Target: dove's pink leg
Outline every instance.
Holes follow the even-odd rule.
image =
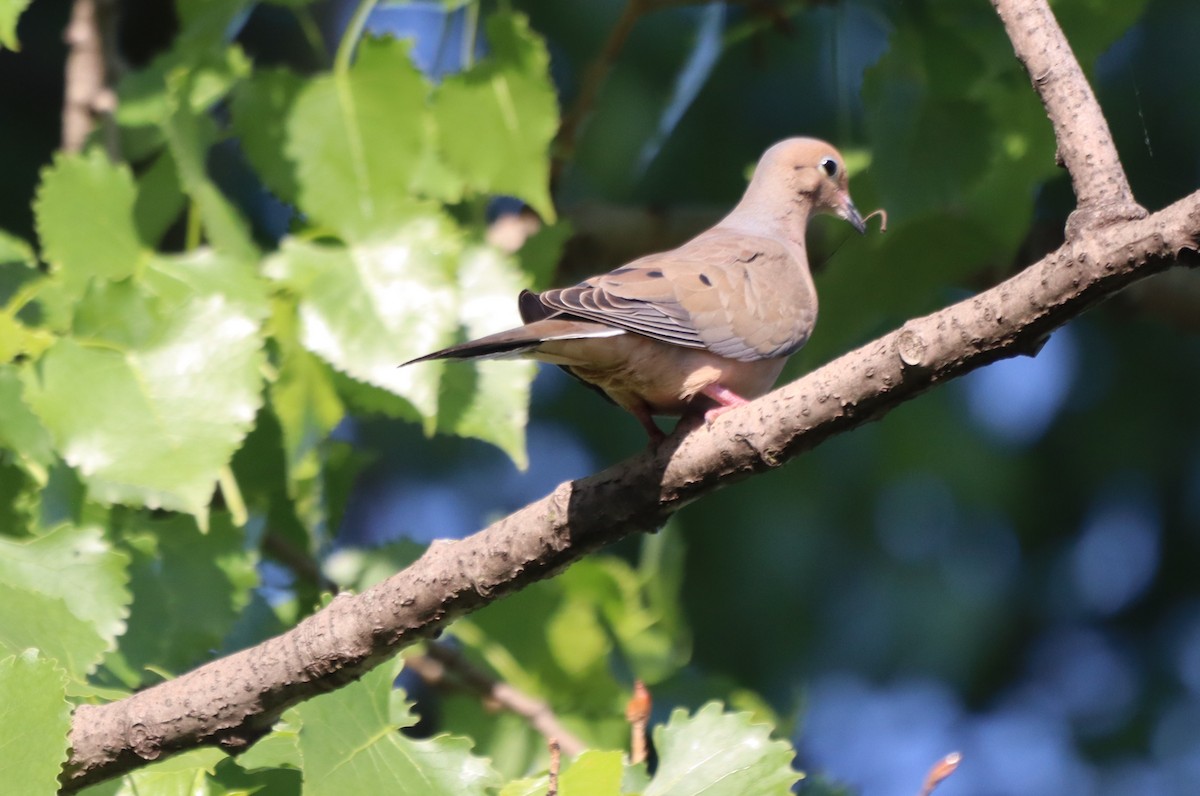
[[[707,423],[711,423],[722,414],[734,408],[748,404],[747,400],[736,393],[718,384],[714,383],[703,388],[700,392],[720,405],[705,412],[704,418]]]

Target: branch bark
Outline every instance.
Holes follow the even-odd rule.
[[[466,658],[461,652],[445,644],[429,641],[424,655],[407,655],[404,666],[411,668],[429,685],[458,685],[486,703],[506,710],[524,719],[549,741],[557,742],[561,750],[573,758],[587,749],[586,744],[564,726],[547,703],[505,682],[496,679]]]
[[[356,679],[401,648],[433,634],[455,618],[559,571],[593,550],[636,532],[652,532],[681,507],[729,484],[779,466],[826,439],[877,418],[933,386],[1003,357],[1035,353],[1050,332],[1129,284],[1163,270],[1200,245],[1200,191],[1150,216],[1138,213],[1094,96],[1043,0],[994,0],[1055,126],[1063,158],[1075,181],[1081,211],[1063,246],[996,287],[933,314],[915,320],[746,406],[588,478],[562,484],[551,494],[463,540],[437,543],[408,568],[359,596],[342,595],[289,632],[112,704],[79,706],[71,730],[72,756],[61,777],[66,792],[118,775],[152,760],[208,743],[238,752],[266,733],[285,708]],[[1097,212],[1097,208],[1125,208],[1120,212]]]
[[[110,86],[116,67],[113,23],[115,12],[113,0],[75,0],[64,37],[69,49],[66,61],[64,98],[62,114],[62,149],[67,152],[77,152],[81,150],[97,119],[101,119],[105,127],[105,147],[112,159],[117,157],[116,127],[112,123],[112,115],[116,107],[116,96]]]
[[[1070,174],[1078,205],[1067,225],[1067,237],[1078,234],[1078,230],[1116,220],[1143,218],[1147,213],[1135,200],[1100,105],[1049,5],[1043,0],[991,0],[1005,28],[1018,58],[1027,71],[1052,123],[1057,144],[1057,158]]]

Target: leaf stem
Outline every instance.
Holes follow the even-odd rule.
[[[202,218],[199,204],[194,198],[188,203],[184,247],[186,251],[191,251],[196,249],[200,246],[202,237]]]
[[[379,0],[360,0],[343,33],[336,52],[333,69],[335,73],[343,75],[348,73],[352,57],[356,46],[361,37],[367,19]]]
[[[235,477],[230,466],[226,465],[218,472],[218,484],[234,524],[239,527],[244,526],[248,519],[248,511]]]
[[[464,25],[462,60],[461,68],[465,70],[470,69],[473,65],[479,18],[479,1],[475,0],[467,5],[464,11],[465,16]]]

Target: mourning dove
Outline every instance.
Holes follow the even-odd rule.
[[[665,436],[651,417],[704,413],[706,421],[771,389],[788,357],[808,341],[817,317],[817,298],[805,251],[805,229],[812,213],[829,212],[850,222],[860,233],[865,231],[864,221],[851,199],[843,159],[834,147],[817,139],[792,137],[766,150],[740,203],[715,226],[673,250],[647,256],[576,285],[539,294],[523,290],[518,300],[523,326],[446,348],[412,360],[404,365],[430,360],[526,357],[558,365],[598,390],[637,418],[655,443]]]

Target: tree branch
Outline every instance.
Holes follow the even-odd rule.
[[[118,775],[150,761],[204,744],[217,744],[236,753],[267,732],[285,708],[354,680],[401,648],[435,633],[453,619],[555,573],[595,549],[634,533],[653,531],[682,506],[720,488],[778,466],[828,438],[878,418],[932,386],[1004,357],[1036,353],[1048,334],[1099,301],[1176,262],[1180,253],[1200,247],[1200,195],[1199,191],[1146,218],[1111,213],[1101,223],[1078,224],[1063,246],[995,288],[906,325],[743,407],[592,476],[558,486],[553,493],[463,540],[435,543],[407,569],[358,596],[343,595],[287,633],[119,701],[77,708],[71,733],[72,756],[61,777],[66,792]],[[1082,205],[1134,207],[1104,124],[1094,136],[1079,126],[1096,124],[1094,100],[1043,0],[993,0],[1004,18],[1021,29],[1013,33],[1014,45],[1046,103]]]
[[[1057,144],[1057,158],[1070,174],[1078,205],[1067,225],[1067,237],[1077,235],[1080,229],[1117,220],[1143,218],[1147,213],[1135,200],[1101,108],[1061,28],[1045,0],[991,0],[1003,23],[1016,54],[1028,73],[1052,123]]]
[[[116,96],[109,84],[117,68],[113,26],[114,13],[113,0],[75,0],[64,38],[69,50],[66,62],[61,141],[62,150],[75,153],[81,150],[97,119],[103,120],[106,150],[113,159],[117,156],[116,128],[111,119],[116,107]]]
[[[557,183],[566,164],[573,157],[576,140],[583,123],[590,114],[599,94],[600,89],[606,80],[637,21],[652,8],[652,0],[627,0],[625,7],[597,56],[589,65],[585,71],[578,96],[563,119],[552,146],[551,174],[551,185]]]
[[[407,569],[358,596],[343,595],[287,633],[111,704],[79,706],[70,736],[74,754],[63,777],[69,791],[122,773],[148,761],[203,744],[218,744],[234,753],[266,733],[285,708],[350,682],[400,649],[432,634],[455,618],[559,571],[591,551],[634,533],[653,531],[682,506],[729,484],[781,465],[829,437],[879,417],[932,386],[1004,357],[1035,353],[1051,331],[1132,282],[1171,266],[1180,250],[1196,249],[1200,240],[1200,195],[1199,191],[1146,219],[1116,223],[1063,247],[998,286],[905,326],[720,419],[592,476],[560,485],[553,493],[465,539],[437,543]]]
[[[470,693],[483,700],[523,718],[549,741],[557,741],[562,751],[572,758],[586,750],[587,745],[573,733],[564,727],[548,704],[524,692],[512,685],[496,679],[466,658],[459,650],[445,644],[431,641],[426,643],[426,654],[406,656],[405,665],[412,669],[427,683],[435,686],[450,682],[461,686]]]

